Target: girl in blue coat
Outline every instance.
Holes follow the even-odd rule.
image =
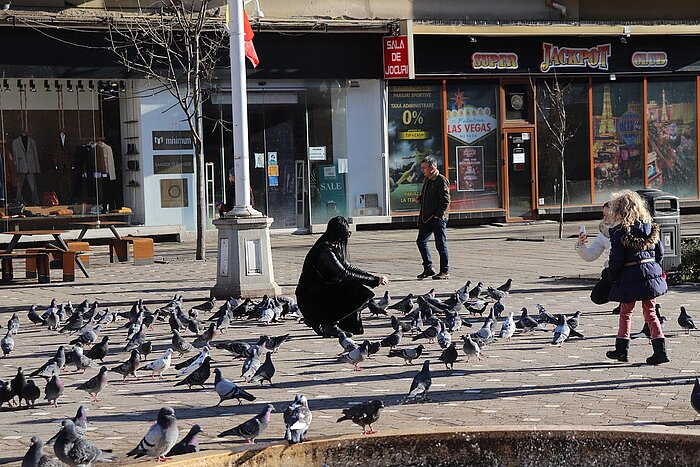
[[[653,223],[644,201],[636,192],[626,190],[617,194],[610,202],[611,215],[619,225],[610,230],[611,246],[608,275],[613,283],[609,295],[609,300],[620,302],[619,327],[614,351],[607,352],[607,358],[627,362],[631,327],[631,318],[637,301],[641,301],[644,318],[650,329],[654,354],[646,360],[648,364],[655,365],[668,362],[663,331],[655,312],[656,297],[667,293],[667,284],[660,264],[663,257],[663,248],[660,241],[660,227]]]

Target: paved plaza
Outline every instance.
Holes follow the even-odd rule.
[[[124,383],[115,372],[97,404],[74,387],[97,372],[73,373],[71,367],[61,375],[67,387],[57,409],[41,401],[34,409],[0,409],[0,462],[18,464],[34,434],[46,440],[57,432],[61,418],[73,416],[81,403],[89,407],[89,439],[102,448],[113,449],[122,462],[153,422],[161,405],[174,407],[182,437],[194,423],[202,425],[201,450],[240,446],[241,440],[215,438],[217,434],[254,416],[269,402],[276,407],[269,428],[257,442],[279,441],[284,433],[282,413],[298,392],[306,395],[314,415],[309,438],[360,433],[360,428],[349,422],[335,423],[344,407],[379,397],[387,405],[375,427],[382,433],[406,430],[493,425],[545,426],[560,425],[585,425],[623,427],[632,430],[682,430],[700,435],[700,417],[688,403],[693,381],[700,371],[700,333],[685,335],[676,322],[681,304],[700,322],[700,295],[695,285],[674,286],[659,302],[668,321],[665,326],[670,363],[655,367],[640,364],[653,352],[646,338],[632,341],[629,364],[610,362],[603,354],[612,347],[618,318],[610,313],[611,306],[594,306],[587,296],[604,262],[584,263],[573,250],[574,239],[557,240],[557,224],[545,223],[531,226],[484,226],[447,229],[452,278],[447,281],[415,280],[421,268],[413,230],[360,231],[352,235],[350,247],[351,262],[360,268],[390,277],[388,286],[375,289],[378,297],[387,289],[396,301],[410,292],[424,294],[434,287],[442,299],[469,280],[495,286],[513,277],[513,289],[505,304],[518,317],[523,306],[536,315],[536,304],[543,304],[552,314],[582,312],[580,330],[586,338],[569,340],[561,347],[550,347],[551,331],[515,336],[511,342],[495,342],[483,349],[483,359],[466,361],[463,352],[450,372],[437,359],[441,352],[438,345],[422,341],[427,351],[414,366],[405,366],[402,359],[388,357],[384,348],[357,373],[349,365],[335,362],[340,349],[336,339],[319,339],[310,329],[291,320],[267,326],[248,321],[237,321],[214,342],[236,339],[254,341],[262,334],[293,336],[273,357],[277,369],[271,388],[245,383],[240,378],[242,360],[233,360],[227,351],[213,349],[214,367],[257,397],[254,403],[225,402],[219,407],[212,376],[204,390],[179,386],[172,367],[161,381],[152,379],[146,371]],[[14,311],[19,312],[21,326],[12,355],[0,360],[0,378],[10,380],[20,365],[28,374],[53,355],[57,347],[73,338],[29,323],[26,313],[32,303],[44,310],[53,297],[59,302],[98,301],[100,307],[125,311],[140,298],[153,310],[177,294],[183,294],[188,308],[205,300],[215,282],[216,253],[210,249],[208,262],[193,261],[194,243],[156,244],[156,257],[163,260],[149,266],[109,265],[106,247],[94,247],[89,279],[78,277],[74,283],[62,283],[56,270],[53,283],[44,285],[30,282],[0,287],[0,322],[4,327]],[[272,242],[276,279],[285,295],[293,295],[303,259],[318,235],[273,235]],[[399,405],[424,359],[431,359],[433,382],[427,403]],[[106,327],[112,343],[105,365],[113,367],[129,358],[123,350],[126,333],[122,323]],[[375,342],[391,333],[389,318],[372,318],[364,314],[365,338]],[[148,334],[155,344],[150,359],[157,358],[171,343],[168,322],[158,322]],[[643,322],[639,308],[633,319],[633,330],[641,330]],[[566,224],[566,235],[577,234],[576,223]],[[479,328],[484,318],[474,317],[472,332]],[[399,347],[416,346],[406,335]],[[35,378],[43,397],[44,380]],[[595,221],[587,222],[589,232],[595,232]],[[191,342],[195,336],[185,331],[184,336]]]

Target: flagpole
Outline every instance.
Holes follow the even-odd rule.
[[[250,196],[249,155],[247,109],[247,98],[244,26],[244,17],[243,0],[228,0],[229,15],[230,57],[232,109],[233,131],[233,152],[235,179],[235,207],[225,216],[230,217],[263,216],[260,212],[252,208]]]

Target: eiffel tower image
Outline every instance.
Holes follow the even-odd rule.
[[[612,114],[612,106],[609,86],[604,84],[603,103],[603,108],[600,123],[598,130],[598,137],[604,137],[613,138],[616,133],[614,120]]]
[[[661,119],[661,123],[668,123],[669,120],[668,115],[668,111],[666,98],[665,93],[665,89],[662,89],[662,102]]]

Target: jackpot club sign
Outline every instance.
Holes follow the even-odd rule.
[[[545,73],[555,68],[567,68],[571,67],[596,69],[606,72],[609,68],[609,62],[612,52],[611,44],[604,44],[589,48],[560,47],[548,42],[542,42],[542,61],[540,65],[540,70]]]

